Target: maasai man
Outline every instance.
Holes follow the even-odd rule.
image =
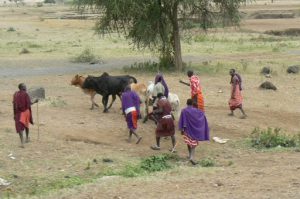
[[[156,145],[152,146],[151,145],[151,149],[156,150],[160,150],[160,138],[162,137],[166,137],[171,136],[172,142],[172,149],[169,150],[173,152],[174,152],[175,143],[176,143],[175,135],[175,131],[174,118],[171,113],[172,108],[169,102],[165,96],[161,93],[160,93],[156,96],[158,97],[157,108],[158,109],[154,110],[154,114],[158,115],[158,121],[156,131]]]
[[[132,92],[130,86],[127,86],[122,94],[122,110],[126,118],[127,125],[129,130],[129,136],[128,140],[130,143],[131,139],[133,133],[136,136],[137,140],[136,144],[138,144],[141,140],[143,138],[136,133],[137,125],[137,121],[139,117],[140,113],[140,99],[138,95],[133,90]]]
[[[231,82],[230,80],[231,88],[231,96],[229,102],[229,106],[231,111],[232,112],[228,114],[231,116],[234,116],[234,111],[236,108],[240,109],[243,115],[241,118],[244,119],[246,118],[246,115],[242,107],[242,103],[243,99],[241,94],[242,88],[242,83],[241,76],[235,72],[235,69],[230,69],[229,73],[231,77]]]
[[[182,110],[181,113],[179,121],[179,131],[180,129],[182,136],[183,134],[184,141],[187,145],[189,154],[189,160],[194,166],[196,163],[194,160],[195,149],[198,145],[198,141],[208,141],[209,139],[209,129],[208,125],[207,120],[204,113],[200,110],[199,109],[194,107],[193,104],[193,100],[188,98],[187,103],[187,107]]]
[[[34,103],[38,102],[38,100],[36,100],[32,103],[29,96],[26,91],[26,86],[23,82],[18,85],[19,90],[13,95],[13,107],[15,124],[16,132],[19,134],[21,142],[21,147],[24,148],[24,144],[23,133],[25,129],[26,135],[26,142],[30,142],[29,135],[29,123],[33,124],[32,114],[31,109],[31,105]]]
[[[197,107],[204,112],[204,100],[202,92],[202,87],[201,89],[199,77],[195,76],[193,71],[189,70],[187,73],[188,78],[189,76],[190,83],[186,83],[180,80],[180,83],[182,83],[186,85],[190,86],[191,90],[191,97],[193,101],[194,105],[195,103]]]

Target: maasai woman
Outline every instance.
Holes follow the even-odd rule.
[[[243,119],[246,118],[246,115],[242,107],[243,98],[241,94],[242,86],[242,81],[240,75],[236,73],[234,69],[231,69],[229,73],[231,77],[231,82],[230,80],[231,88],[231,95],[228,105],[229,103],[229,105],[231,112],[229,115],[232,116],[234,115],[234,111],[236,108],[240,109],[243,115],[241,118]]]

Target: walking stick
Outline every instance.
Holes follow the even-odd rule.
[[[37,102],[37,120],[38,134],[38,141],[40,137],[39,128],[39,107],[38,109],[39,105],[38,107],[39,102]]]

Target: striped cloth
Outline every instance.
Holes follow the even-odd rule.
[[[198,146],[198,141],[196,140],[194,140],[191,138],[185,133],[183,135],[184,142],[188,145],[193,148],[197,146]]]

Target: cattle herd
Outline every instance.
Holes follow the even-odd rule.
[[[132,76],[128,75],[112,76],[105,72],[100,76],[96,77],[97,76],[90,76],[84,77],[78,74],[73,77],[70,84],[81,88],[85,94],[90,95],[92,104],[91,109],[94,109],[95,106],[99,107],[97,103],[95,102],[94,98],[96,94],[100,94],[102,97],[102,103],[104,108],[103,112],[106,113],[111,107],[115,100],[117,95],[121,100],[121,96],[125,88],[130,84],[131,90],[136,92],[139,96],[141,100],[141,111],[142,117],[145,117],[148,113],[150,103],[150,99],[152,96],[153,89],[154,87],[154,83],[150,81],[148,86],[142,83],[138,83],[136,78]],[[180,103],[179,99],[177,95],[173,93],[169,93],[168,99],[172,107],[172,110],[176,113],[178,113],[180,107]],[[109,96],[112,95],[112,101],[108,106]]]

